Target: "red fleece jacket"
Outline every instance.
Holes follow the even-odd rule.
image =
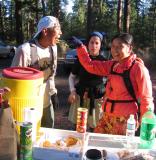
[[[131,100],[133,99],[129,93],[126,88],[122,77],[116,75],[110,74],[111,68],[114,62],[114,60],[102,61],[92,61],[89,57],[86,47],[83,44],[81,47],[77,48],[78,57],[81,63],[87,71],[94,74],[103,76],[107,76],[108,79],[106,89],[106,94],[105,98],[108,98],[114,100]],[[135,93],[136,97],[140,100],[141,105],[140,107],[141,113],[141,117],[148,109],[148,107],[152,107],[154,109],[153,99],[152,94],[152,84],[151,82],[149,73],[147,69],[144,65],[142,60],[138,58],[137,58],[135,54],[131,54],[130,56],[122,61],[122,63],[117,62],[114,67],[113,70],[116,72],[121,73],[125,70],[126,70],[130,67],[132,62],[136,59],[135,63],[131,69],[130,73],[130,77]],[[134,102],[130,103],[116,103],[114,108],[114,112],[113,113],[126,116],[131,114],[135,114],[137,111],[137,104]],[[106,112],[110,112],[111,107],[111,103],[107,103],[106,108]]]

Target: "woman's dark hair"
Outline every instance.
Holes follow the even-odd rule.
[[[111,42],[113,42],[113,40],[118,38],[119,39],[123,41],[125,43],[129,45],[133,45],[133,36],[131,34],[127,33],[121,33],[116,35],[112,38]]]

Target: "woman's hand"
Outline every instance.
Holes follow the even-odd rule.
[[[69,96],[68,98],[68,102],[72,104],[76,102],[77,98],[77,95],[76,91],[72,91]]]
[[[74,36],[72,36],[72,42],[75,46],[76,48],[81,46],[82,45],[83,45],[82,41],[77,38]]]

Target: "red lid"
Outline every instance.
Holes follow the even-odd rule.
[[[2,74],[3,77],[15,79],[31,80],[41,78],[43,77],[43,72],[33,68],[27,67],[11,67],[9,68],[3,69]]]

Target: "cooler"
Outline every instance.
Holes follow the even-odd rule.
[[[24,109],[27,107],[32,107],[36,109],[38,114],[33,116],[36,116],[38,122],[40,122],[42,116],[43,110],[43,95],[44,91],[43,84],[43,72],[32,68],[26,67],[11,67],[3,70],[2,73],[3,78],[2,79],[3,86],[6,86],[10,88],[11,90],[10,94],[8,95],[9,103],[12,109],[14,118],[17,122],[23,122],[24,120]]]

